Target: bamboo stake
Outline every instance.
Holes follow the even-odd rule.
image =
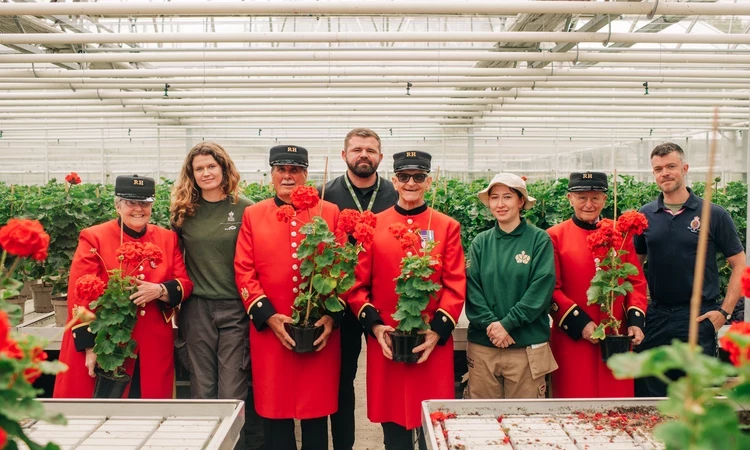
[[[327,181],[328,175],[328,166],[329,158],[325,156],[324,169],[324,176],[323,183],[321,191],[321,200],[324,198]],[[320,203],[320,207],[319,214],[322,215],[322,211],[323,205],[322,201]]]
[[[440,174],[440,168],[439,166],[437,167],[436,176],[433,186],[433,194],[430,211],[429,217],[428,219],[427,230],[430,230],[430,228],[432,216],[434,209],[435,200],[437,196],[437,182],[439,178]]]
[[[617,170],[615,167],[613,174],[613,204],[614,208],[613,217],[613,222],[615,223],[615,227],[616,229],[617,211]]]
[[[689,328],[689,337],[688,341],[690,349],[694,351],[698,338],[698,324],[697,319],[699,315],[702,296],[702,291],[704,275],[708,236],[710,228],[710,214],[712,195],[712,191],[713,171],[718,138],[718,107],[715,107],[713,121],[713,137],[710,147],[708,165],[705,188],[701,213],[701,221],[694,273],[694,279],[691,300],[691,304]]]

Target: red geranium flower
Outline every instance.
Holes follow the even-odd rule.
[[[75,293],[78,298],[86,304],[88,304],[102,296],[106,287],[106,283],[96,275],[91,274],[87,274],[80,277],[76,282],[75,289]]]
[[[374,228],[376,226],[377,222],[377,218],[375,214],[370,211],[366,211],[361,214],[361,216],[360,221],[365,224],[370,226]]]
[[[11,339],[7,339],[5,343],[0,343],[0,354],[5,354],[8,358],[13,359],[22,360],[24,357],[23,351],[19,346],[17,342]]]
[[[143,243],[143,258],[151,262],[155,265],[157,265],[161,263],[163,259],[163,252],[159,246],[150,242]]]
[[[39,362],[47,360],[48,356],[46,352],[40,347],[37,346],[32,348],[30,356],[33,363],[39,363]]]
[[[4,310],[0,309],[0,347],[7,341],[9,335],[10,329],[10,325],[7,314]]]
[[[4,429],[0,428],[0,449],[6,448],[5,447],[8,441],[7,434],[7,433]]]
[[[47,252],[50,240],[49,235],[45,232],[41,223],[35,220],[17,219],[10,219],[7,224],[0,229],[0,246],[9,253],[21,257],[31,257],[38,261],[43,261],[47,256]]]
[[[417,249],[420,243],[421,239],[416,233],[412,233],[406,232],[400,239],[400,245],[404,251],[415,250]]]
[[[730,360],[733,365],[738,366],[749,360],[750,360],[750,346],[741,347],[733,338],[732,334],[746,336],[750,335],[750,322],[734,322],[727,332],[719,341],[721,347],[729,353]]]
[[[339,216],[337,224],[337,233],[342,233],[348,235],[354,233],[356,225],[361,221],[362,214],[356,210],[350,209],[344,209]]]
[[[316,206],[320,199],[317,189],[311,186],[302,185],[295,187],[291,194],[291,200],[294,207],[299,210],[304,210],[312,208]]]
[[[65,181],[72,185],[81,183],[81,179],[76,172],[72,172],[65,176]]]
[[[396,222],[396,223],[391,224],[388,229],[390,233],[394,235],[397,239],[401,239],[407,232],[407,230],[406,226],[402,223],[400,223]]]
[[[281,222],[288,223],[296,214],[293,207],[289,205],[284,205],[279,208],[276,213],[277,220]]]
[[[374,237],[374,228],[364,223],[358,223],[355,227],[355,231],[353,237],[359,242],[364,245],[368,245],[372,244]]]
[[[617,229],[620,233],[632,236],[635,235],[641,235],[648,226],[648,222],[645,215],[634,210],[623,213],[617,221]]]
[[[611,249],[619,250],[622,246],[623,240],[622,234],[614,228],[614,222],[609,219],[602,219],[597,224],[597,230],[588,236],[587,240],[589,248],[595,258],[602,259],[606,258]]]
[[[32,384],[41,376],[42,372],[40,368],[36,367],[29,367],[23,370],[23,375],[26,381],[30,384]]]
[[[750,266],[749,266],[744,269],[744,271],[741,279],[742,291],[744,296],[749,297],[750,295]]]
[[[134,266],[139,265],[144,258],[143,249],[143,244],[139,242],[126,242],[119,247],[116,252],[118,259],[124,262],[125,265],[129,265]]]

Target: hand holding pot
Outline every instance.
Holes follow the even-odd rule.
[[[284,324],[287,323],[292,324],[294,320],[290,317],[283,314],[276,313],[265,321],[284,347],[291,350],[296,344],[285,329]]]
[[[328,315],[322,317],[315,323],[315,327],[323,327],[323,331],[319,338],[314,341],[313,345],[317,346],[316,351],[321,351],[326,345],[333,328],[333,319]]]
[[[392,327],[380,324],[372,326],[372,331],[381,347],[384,356],[390,360],[393,360],[391,346],[391,341],[389,333],[395,331]]]
[[[418,332],[425,335],[425,341],[421,344],[413,349],[413,353],[418,353],[423,352],[421,357],[417,362],[417,364],[421,363],[427,360],[430,355],[437,344],[439,340],[439,335],[435,332],[431,330],[426,330]]]
[[[589,321],[582,331],[582,337],[586,340],[593,344],[599,344],[599,340],[591,337],[594,331],[595,331],[596,325],[593,321]]]
[[[631,326],[629,327],[628,328],[628,336],[632,336],[632,344],[635,346],[639,345],[643,340],[645,336],[644,335],[643,331],[639,327],[635,326]]]
[[[94,371],[96,364],[97,355],[93,352],[93,348],[87,348],[85,351],[85,365],[88,370],[88,374],[93,378],[95,375]]]

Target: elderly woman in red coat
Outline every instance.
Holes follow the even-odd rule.
[[[130,298],[138,307],[137,320],[131,339],[136,342],[135,352],[138,358],[125,360],[124,369],[133,378],[125,394],[131,398],[172,398],[174,385],[173,341],[172,319],[173,308],[189,295],[192,288],[174,232],[149,224],[154,199],[155,187],[153,178],[134,176],[118,176],[115,185],[115,203],[118,219],[85,229],[81,233],[71,268],[68,298],[68,320],[73,318],[75,306],[89,307],[88,302],[78,298],[75,291],[76,281],[84,275],[94,274],[106,282],[109,270],[119,266],[117,251],[122,243],[135,242],[156,244],[162,251],[162,262],[140,265],[136,277],[139,281]],[[91,398],[94,391],[96,356],[93,351],[95,335],[90,332],[88,323],[81,323],[63,336],[59,360],[68,366],[68,370],[57,375],[53,396],[57,398]]]

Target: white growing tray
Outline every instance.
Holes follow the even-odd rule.
[[[621,408],[630,409],[638,407],[655,407],[660,399],[530,399],[526,400],[431,400],[422,402],[423,424],[428,448],[432,450],[512,450],[550,449],[571,450],[640,450],[664,449],[664,445],[655,440],[649,429],[636,428],[631,434],[608,427],[599,430],[587,420],[578,418],[576,412],[603,413]],[[457,414],[455,418],[444,420],[433,425],[430,414],[438,411]],[[443,432],[447,433],[447,442]]]
[[[25,431],[32,440],[40,444],[54,442],[64,450],[233,450],[244,424],[245,412],[243,400],[110,400],[106,399],[72,400],[42,399],[42,403],[48,413],[63,413],[67,419],[67,425],[55,425],[40,421],[31,422],[24,424]],[[20,450],[27,450],[26,446],[20,442]]]

